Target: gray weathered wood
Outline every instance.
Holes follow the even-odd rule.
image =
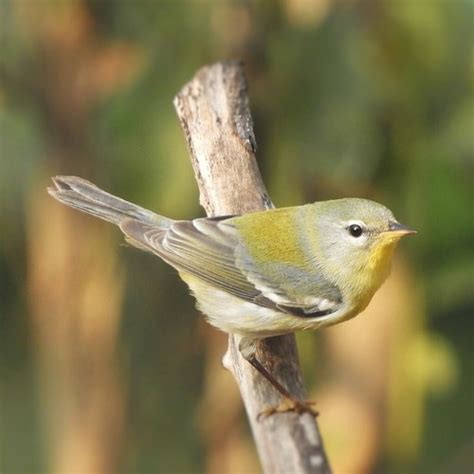
[[[201,68],[192,80],[184,86],[175,98],[174,104],[186,137],[196,178],[200,192],[200,201],[209,216],[237,214],[266,209],[273,206],[262,181],[255,158],[256,146],[246,84],[241,65],[236,62],[222,62]],[[329,473],[330,469],[315,419],[308,413],[300,415],[293,413],[277,414],[259,421],[256,416],[266,408],[280,403],[280,397],[273,387],[242,357],[237,349],[234,338],[230,335],[228,351],[224,357],[224,366],[230,370],[238,383],[248,415],[259,454],[265,472],[274,474],[305,473]],[[294,335],[287,335],[260,341],[257,356],[266,368],[297,398],[304,399],[305,395],[300,372]]]

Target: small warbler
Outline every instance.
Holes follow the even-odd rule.
[[[196,219],[189,221],[172,220],[107,193],[86,180],[77,177],[60,176],[53,178],[54,187],[48,188],[48,193],[62,203],[118,225],[131,245],[158,255],[177,270],[196,298],[198,306],[213,326],[237,336],[240,353],[288,400],[281,408],[270,409],[267,413],[292,410],[313,412],[307,403],[293,399],[286,389],[269,373],[255,357],[257,340],[300,330],[316,329],[332,325],[354,317],[364,309],[389,273],[393,251],[400,238],[415,232],[397,221],[391,211],[382,205],[369,200],[352,198],[318,202],[301,206],[276,209],[243,215]]]

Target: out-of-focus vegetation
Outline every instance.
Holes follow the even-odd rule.
[[[360,0],[202,1],[0,0],[0,256],[1,378],[0,471],[7,473],[33,472],[245,473],[260,471],[235,384],[219,363],[227,339],[205,324],[176,274],[157,259],[120,245],[119,232],[59,205],[45,194],[50,174],[78,174],[117,194],[178,219],[202,215],[183,136],[171,104],[175,92],[204,64],[227,58],[241,58],[245,61],[259,146],[258,158],[267,185],[277,206],[345,196],[363,196],[381,201],[420,233],[400,246],[392,276],[361,317],[326,331],[299,336],[300,356],[312,397],[317,400],[322,430],[335,473],[469,472],[473,471],[473,300],[472,193],[474,82],[473,3],[467,0]]]

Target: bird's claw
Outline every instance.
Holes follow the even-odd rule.
[[[280,413],[284,413],[293,412],[299,414],[307,413],[311,414],[315,418],[320,414],[312,408],[311,405],[315,405],[315,402],[306,400],[304,401],[299,400],[290,398],[285,398],[280,404],[276,406],[270,407],[258,414],[257,421],[261,421],[263,419],[275,414]]]

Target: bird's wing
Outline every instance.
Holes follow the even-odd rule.
[[[335,293],[334,288],[320,284],[314,290],[316,296],[298,301],[276,281],[258,270],[248,258],[239,258],[242,253],[241,244],[236,228],[229,222],[227,217],[197,219],[190,221],[174,221],[166,228],[159,227],[133,219],[125,220],[120,227],[131,244],[156,254],[179,271],[184,271],[201,279],[214,287],[225,291],[246,301],[298,316],[309,317],[323,316],[337,310],[341,302],[340,295]],[[291,269],[288,278],[294,278],[300,282],[311,275],[293,274],[296,269]],[[312,276],[313,282],[317,280]]]
[[[144,248],[156,254],[179,271],[183,271],[196,276],[209,284],[246,300],[252,300],[260,294],[255,287],[236,266],[234,254],[239,241],[233,227],[221,223],[227,218],[204,218],[190,221],[173,221],[171,225],[165,229],[150,225],[137,220],[127,220],[120,227],[131,244]]]

